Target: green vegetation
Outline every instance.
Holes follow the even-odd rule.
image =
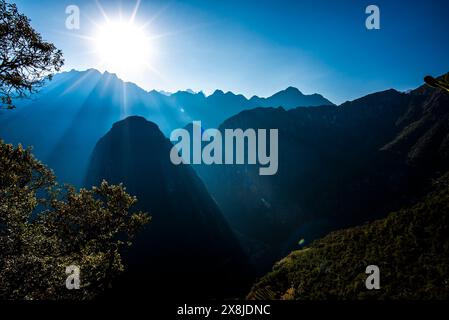
[[[140,228],[149,221],[148,215],[140,212],[129,214],[130,207],[136,202],[136,198],[129,196],[121,185],[115,186],[104,182],[90,190],[81,189],[78,193],[73,187],[60,187],[55,181],[55,177],[51,171],[33,157],[29,150],[24,150],[20,145],[16,148],[0,141],[0,299],[92,299],[111,286],[113,279],[124,270],[120,254],[121,248],[130,245],[133,237]],[[65,268],[73,264],[80,268],[80,290],[68,290],[65,285],[67,276]]]
[[[255,284],[248,296],[249,299],[284,299],[288,300],[331,299],[447,299],[449,295],[449,173],[435,182],[435,189],[421,201],[410,208],[400,210],[390,214],[387,218],[353,228],[334,232],[324,238],[313,243],[310,247],[293,252],[275,265],[272,271]],[[380,267],[380,290],[367,290],[365,286],[366,277],[365,268],[372,264]]]

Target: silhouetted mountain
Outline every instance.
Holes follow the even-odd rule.
[[[259,107],[267,106],[276,107],[281,106],[287,109],[293,108],[301,106],[317,106],[332,105],[334,104],[319,94],[305,95],[296,88],[292,87],[288,87],[288,88],[275,94],[268,98],[261,98],[254,96],[249,100],[256,106],[261,106]]]
[[[9,143],[21,143],[26,146],[33,146],[35,155],[54,170],[61,181],[80,185],[85,172],[89,156],[99,138],[116,122],[132,115],[140,115],[158,124],[164,134],[168,135],[174,129],[183,127],[193,120],[201,120],[205,126],[216,127],[227,118],[241,111],[262,104],[269,107],[270,97],[264,103],[247,100],[244,96],[217,91],[207,98],[202,92],[196,94],[189,91],[182,91],[169,95],[155,91],[147,92],[132,83],[123,82],[116,75],[106,72],[102,74],[96,70],[92,69],[83,72],[73,71],[58,74],[37,94],[33,95],[31,99],[16,101],[17,109],[0,113],[0,137]],[[296,106],[304,106],[310,101],[304,99],[309,96],[297,95],[297,100],[289,95],[284,103]],[[283,100],[277,97],[276,103],[284,104]],[[323,97],[323,103],[329,103]]]
[[[158,295],[169,294],[171,298],[184,294],[205,296],[209,298],[222,295],[227,296],[235,295],[241,290],[247,289],[252,279],[248,260],[216,204],[210,196],[202,182],[188,165],[176,166],[171,163],[169,156],[172,145],[164,136],[157,125],[140,117],[133,116],[114,124],[111,130],[98,142],[92,155],[86,179],[86,186],[97,185],[104,179],[112,183],[123,183],[128,191],[139,199],[136,209],[147,211],[151,214],[152,220],[148,229],[139,234],[134,245],[126,255],[125,261],[129,263],[125,280],[118,286],[128,295],[137,296],[137,293],[129,293],[131,288],[140,287],[146,291],[145,295]]]
[[[328,106],[287,110],[283,108],[259,108],[242,112],[228,119],[220,126],[221,130],[228,128],[277,128],[279,132],[279,170],[275,176],[260,176],[257,165],[200,166],[195,167],[230,223],[241,235],[241,239],[247,242],[254,259],[262,269],[271,267],[274,257],[281,257],[297,247],[299,239],[304,238],[306,243],[336,229],[370,221],[411,202],[425,191],[431,178],[449,168],[449,95],[441,90],[423,86],[406,94],[391,90],[377,93],[337,106]]]
[[[383,162],[373,162],[372,171],[383,171],[385,176],[390,177],[377,185],[373,183],[364,185],[371,187],[371,192],[381,200],[387,193],[398,196],[398,208],[402,204],[412,203],[380,220],[345,230],[336,231],[300,250],[295,250],[274,265],[273,270],[259,280],[248,295],[249,299],[298,299],[302,300],[315,299],[363,299],[367,298],[384,299],[448,299],[448,287],[444,285],[447,272],[449,240],[448,233],[449,189],[449,94],[443,90],[431,88],[425,85],[408,93],[406,107],[403,114],[395,121],[397,132],[390,141],[379,149]],[[381,283],[381,290],[366,290],[362,279],[366,278],[365,269],[368,264],[378,265],[381,271]],[[366,204],[365,210],[370,210],[372,202]],[[361,192],[353,192],[351,196],[358,197]],[[358,215],[365,216],[362,210]],[[409,201],[404,201],[405,195]],[[421,194],[426,195],[419,199]]]
[[[397,125],[402,128],[401,132],[389,143],[381,149],[402,158],[409,165],[423,170],[430,171],[445,169],[449,161],[449,99],[448,94],[439,89],[434,89],[426,85],[424,85],[419,88],[410,92],[410,98],[409,107],[404,115],[398,119]]]
[[[19,101],[18,108],[0,119],[0,135],[6,142],[21,143],[26,146],[33,146],[33,151],[37,157],[54,169],[60,180],[80,185],[86,169],[89,157],[98,139],[107,132],[113,123],[129,115],[138,114],[152,118],[160,124],[168,126],[173,124],[166,119],[177,119],[168,109],[163,113],[151,104],[151,95],[133,84],[125,83],[112,74],[106,72],[102,74],[92,69],[85,72],[73,71],[56,75],[53,81],[43,88],[39,94],[35,95],[29,100]]]

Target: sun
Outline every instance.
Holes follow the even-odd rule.
[[[112,72],[119,72],[128,71],[131,69],[141,69],[149,64],[152,54],[152,50],[149,37],[146,33],[144,28],[129,21],[119,21],[108,21],[102,25],[98,25],[95,33],[93,37],[94,51],[100,60],[100,64],[106,69]]]
[[[90,31],[86,34],[79,33],[75,34],[73,32],[68,35],[84,40],[87,49],[86,52],[80,52],[81,55],[89,56],[89,67],[93,67],[102,72],[107,71],[115,74],[125,81],[130,81],[137,83],[148,82],[148,78],[165,80],[163,75],[157,67],[160,56],[159,47],[159,39],[172,34],[170,33],[155,34],[155,29],[152,24],[158,15],[138,18],[138,14],[141,0],[136,0],[135,6],[129,15],[120,7],[114,15],[108,15],[98,0],[95,2],[98,8],[100,15],[94,18],[86,16],[87,20],[91,26],[85,29]]]

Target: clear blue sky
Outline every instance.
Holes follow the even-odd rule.
[[[154,42],[157,53],[150,63],[158,72],[143,69],[139,74],[120,76],[146,89],[173,91],[190,88],[196,91],[203,90],[206,94],[218,89],[240,93],[249,97],[253,95],[266,96],[289,86],[295,86],[305,93],[319,92],[337,104],[369,93],[390,88],[404,90],[418,86],[426,74],[439,75],[449,71],[449,0],[417,0],[413,1],[381,0],[367,1],[363,0],[257,1],[212,0],[166,1],[142,0],[136,19],[140,23],[150,22],[147,28],[152,35],[159,36]],[[32,24],[46,39],[53,42],[64,51],[66,62],[65,69],[76,69],[99,68],[97,59],[89,53],[92,49],[90,44],[77,36],[91,34],[93,27],[92,21],[99,23],[104,20],[94,0],[16,0],[19,9],[32,19]],[[131,16],[136,0],[99,1],[108,16],[115,17],[121,12],[125,16]],[[71,4],[79,5],[81,12],[81,29],[76,32],[65,29],[65,7]],[[381,29],[369,31],[365,28],[365,8],[370,4],[378,5],[381,12]]]

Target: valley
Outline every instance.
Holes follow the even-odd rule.
[[[258,277],[270,271],[275,262],[292,252],[308,252],[317,240],[333,231],[366,223],[385,217],[388,213],[412,205],[428,192],[433,180],[449,169],[449,97],[443,91],[424,85],[405,94],[392,89],[372,94],[340,105],[288,108],[281,106],[294,104],[293,100],[282,101],[282,92],[270,100],[251,99],[253,107],[261,103],[280,103],[278,107],[269,106],[252,108],[238,95],[216,93],[209,97],[192,93],[179,93],[163,97],[155,92],[145,92],[132,84],[124,84],[114,75],[91,70],[84,73],[72,72],[58,75],[33,101],[24,103],[2,120],[0,134],[5,141],[33,147],[33,153],[54,168],[61,180],[85,187],[99,184],[104,179],[116,184],[123,183],[129,191],[139,199],[137,209],[150,212],[153,218],[151,226],[136,238],[135,246],[123,253],[129,271],[117,283],[115,293],[125,291],[137,281],[153,288],[151,295],[173,294],[170,288],[177,287],[175,295],[191,294],[198,297],[244,297]],[[198,140],[189,143],[195,128],[177,109],[178,102],[168,103],[182,97],[184,111],[199,102],[197,109],[188,111],[203,124],[217,123],[201,108],[205,100],[218,109],[228,105],[233,111],[224,112],[217,130],[206,132],[225,137],[227,131],[240,132],[240,146],[251,140],[247,133],[253,128],[267,132],[273,129],[279,129],[275,142],[269,140],[263,164],[276,165],[272,175],[261,175],[253,154],[237,155],[237,163],[229,161],[227,165],[208,165],[195,158],[182,164],[181,157],[170,161],[170,154],[180,152],[172,143],[184,143],[182,154],[192,153],[194,148],[200,151],[201,159],[210,142],[209,155],[217,156],[226,146],[224,139],[215,143],[202,137],[203,130],[196,131]],[[133,92],[127,108],[122,104],[119,88],[124,85]],[[170,129],[182,127],[182,135],[169,138]],[[250,297],[266,297],[257,290]],[[45,132],[37,129],[42,123],[46,124]],[[295,90],[287,89],[289,100]],[[135,291],[133,298],[138,299],[141,291]],[[212,157],[210,163],[221,161]],[[25,107],[30,116],[24,117]]]
[[[216,318],[261,318],[284,319],[305,317],[308,307],[315,318],[321,311],[329,311],[333,318],[341,306],[345,319],[352,310],[358,316],[375,311],[384,316],[382,299],[404,311],[420,308],[429,316],[441,300],[449,299],[449,41],[448,0],[415,0],[411,6],[399,1],[379,0],[371,6],[357,1],[221,1],[79,0],[68,3],[50,0],[0,0],[0,302],[11,305],[13,313],[45,304],[46,316],[57,307],[95,317],[85,306],[99,307],[99,318],[108,310],[129,317],[140,308],[139,316],[161,319]]]

